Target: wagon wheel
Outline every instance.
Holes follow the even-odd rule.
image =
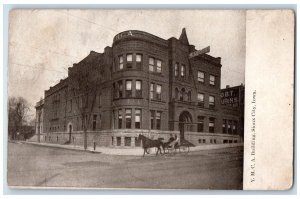
[[[179,148],[179,151],[183,153],[188,153],[190,150],[189,146],[183,145],[182,144]]]
[[[168,147],[168,153],[174,155],[175,155],[176,151],[176,148],[174,147]]]

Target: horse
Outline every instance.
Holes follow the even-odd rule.
[[[160,151],[160,154],[162,154],[161,150],[161,146],[163,146],[163,142],[159,139],[155,140],[150,139],[141,134],[140,135],[139,133],[138,140],[142,140],[142,146],[144,150],[143,158],[144,157],[146,152],[148,155],[147,149],[150,148],[156,147],[157,149],[156,156],[158,155],[158,151]]]

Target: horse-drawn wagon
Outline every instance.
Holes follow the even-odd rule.
[[[139,134],[138,139],[142,141],[142,148],[144,149],[144,153],[143,155],[144,157],[146,153],[149,154],[151,148],[155,148],[155,152],[157,156],[159,151],[161,155],[162,154],[173,154],[180,152],[178,153],[187,153],[190,151],[190,147],[189,142],[183,139],[178,142],[174,143],[171,143],[175,140],[170,140],[167,142],[163,142],[162,139],[155,139],[155,140],[148,138],[145,136],[141,134]],[[162,152],[163,149],[163,153]]]

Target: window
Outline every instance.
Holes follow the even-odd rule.
[[[118,128],[121,129],[122,128],[122,124],[123,118],[122,112],[121,108],[118,112]]]
[[[123,56],[119,56],[118,61],[119,59],[119,63],[118,64],[119,68],[117,69],[122,70],[123,68],[123,63],[124,59],[123,61]]]
[[[156,98],[157,100],[161,100],[161,90],[162,86],[160,85],[156,85]]]
[[[125,137],[124,140],[124,146],[131,146],[131,137]]]
[[[149,70],[150,72],[154,72],[154,58],[149,58]]]
[[[142,54],[136,54],[136,68],[140,70],[142,67]]]
[[[209,118],[209,131],[210,133],[214,133],[215,123],[215,118]]]
[[[117,137],[117,146],[121,146],[121,137]]]
[[[178,88],[175,88],[175,98],[177,101],[179,96],[179,92]]]
[[[72,111],[72,98],[70,101],[70,111]]]
[[[151,129],[154,129],[154,123],[155,111],[151,110],[150,112],[151,116],[150,114],[151,125]]]
[[[96,129],[97,115],[93,115],[93,130],[97,130]]]
[[[119,98],[122,98],[123,96],[123,84],[122,80],[120,81],[118,81],[119,89]]]
[[[157,71],[157,73],[161,73],[162,71],[162,62],[159,60],[158,59],[156,63],[157,67],[156,73]]]
[[[175,63],[175,71],[174,69],[175,73],[175,77],[178,77],[179,70],[179,66],[178,63]]]
[[[188,91],[187,96],[188,94],[188,101],[191,101],[191,91]]]
[[[214,108],[215,106],[215,97],[213,96],[209,96],[209,108]]]
[[[132,97],[132,81],[130,80],[126,80],[126,97]]]
[[[231,121],[229,119],[228,124],[228,133],[231,134],[232,134],[232,130]]]
[[[116,99],[117,98],[117,94],[118,92],[116,88],[116,83],[113,83],[113,98]]]
[[[203,83],[204,83],[204,72],[198,71],[198,77],[197,75],[198,82]]]
[[[154,85],[155,84],[151,83],[150,88],[150,99],[152,100],[154,96]]]
[[[139,140],[136,136],[135,139],[135,146],[137,147],[141,146],[141,140]]]
[[[197,94],[198,106],[203,107],[204,107],[204,94],[203,93],[199,93]]]
[[[179,94],[179,100],[182,101],[183,101],[184,89],[182,89]]]
[[[132,68],[132,62],[133,58],[132,54],[127,54],[126,59],[126,64],[127,68]]]
[[[237,122],[235,121],[234,120],[232,126],[233,134],[237,134]]]
[[[135,127],[136,129],[140,129],[141,127],[141,109],[135,109]]]
[[[185,75],[185,65],[181,65],[181,77],[184,77]]]
[[[198,120],[197,129],[198,132],[203,132],[204,128],[204,116],[198,116]]]
[[[141,80],[136,80],[136,97],[137,97],[141,98],[142,96],[142,84]]]
[[[227,133],[226,130],[227,123],[226,119],[223,119],[222,130],[222,131],[225,135]]]
[[[156,127],[158,130],[161,129],[161,112],[157,111],[156,114]]]
[[[215,76],[214,75],[210,75],[210,79],[209,84],[213,86],[215,85]]]
[[[132,113],[131,109],[125,109],[125,116],[126,128],[131,128],[131,120],[132,115],[131,111]]]

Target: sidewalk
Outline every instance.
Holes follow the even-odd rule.
[[[128,155],[139,156],[143,155],[143,150],[141,147],[133,148],[129,148],[122,147],[124,148],[106,147],[96,147],[96,150],[94,151],[93,147],[88,147],[87,150],[84,150],[83,146],[71,145],[52,144],[50,143],[42,143],[26,141],[20,141],[20,143],[25,144],[29,144],[48,147],[59,148],[71,150],[87,152],[94,153],[98,153],[110,155]],[[192,147],[190,147],[190,152],[193,151],[197,151],[210,150],[235,147],[243,146],[243,143],[235,143],[233,144],[221,144],[203,145]],[[153,151],[152,149],[151,154],[153,153],[154,155],[154,149]]]

